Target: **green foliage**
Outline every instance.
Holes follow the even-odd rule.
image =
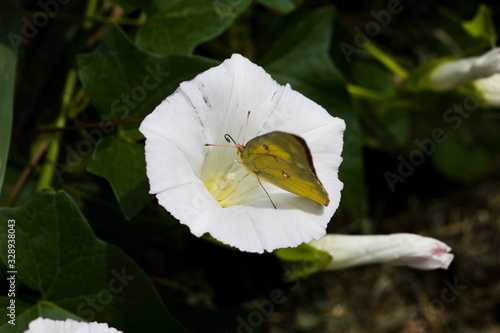
[[[284,14],[287,14],[291,12],[297,8],[303,1],[301,0],[259,0],[259,4],[260,3],[272,9]]]
[[[98,48],[91,53],[78,55],[77,60],[79,73],[86,95],[102,117],[106,119],[122,120],[132,118],[143,118],[153,110],[162,100],[176,89],[180,82],[191,79],[197,74],[217,64],[217,62],[197,56],[172,55],[168,56],[156,56],[141,52],[130,42],[120,28],[114,24],[110,24],[107,29]]]
[[[7,165],[7,158],[9,153],[13,114],[13,98],[15,71],[17,62],[16,54],[18,51],[18,38],[20,27],[20,5],[16,2],[3,2],[0,6],[0,74],[0,104],[0,194],[1,192]]]
[[[333,259],[328,253],[321,251],[307,244],[302,244],[295,248],[283,248],[274,251],[274,254],[281,259],[283,268],[288,279],[295,279],[304,277],[318,272],[324,269]]]
[[[491,165],[491,158],[486,150],[480,146],[465,142],[460,137],[456,139],[451,139],[438,146],[432,158],[432,160],[437,169],[451,179],[464,182],[470,182],[480,178],[483,174],[487,172]]]
[[[113,327],[128,332],[162,332],[166,330],[173,332],[189,332],[174,320],[166,310],[150,280],[142,270],[121,250],[95,237],[89,225],[69,196],[63,192],[56,193],[49,189],[36,193],[24,206],[17,208],[1,208],[0,216],[3,221],[15,220],[16,268],[18,281],[40,294],[39,298],[31,301],[29,306],[22,301],[22,307],[17,308],[17,321],[16,328],[22,332],[26,329],[30,321],[40,316],[55,319],[74,318],[80,320],[106,322]],[[0,226],[0,258],[3,264],[7,266],[7,254],[8,224],[3,222]],[[10,325],[5,323],[0,326],[1,331],[7,332]]]
[[[101,144],[96,149],[90,162],[87,167],[87,170],[92,173],[103,177],[108,180],[118,201],[120,208],[127,219],[131,219],[147,204],[154,198],[148,194],[149,190],[149,183],[146,174],[146,165],[144,157],[144,146],[136,143],[113,136],[110,136],[105,138]]]
[[[497,38],[492,13],[490,8],[486,4],[481,4],[478,9],[474,17],[470,21],[466,21],[462,22],[462,26],[466,32],[470,35],[475,38],[486,40],[490,45],[494,45]]]
[[[425,90],[438,90],[439,87],[436,87],[432,85],[429,78],[437,67],[441,64],[451,61],[456,60],[455,56],[454,58],[444,57],[446,58],[435,59],[427,62],[423,64],[417,68],[405,79],[404,83],[405,87],[408,91],[417,92]]]
[[[120,6],[123,10],[127,12],[131,12],[139,8],[142,9],[147,10],[152,7],[155,2],[154,0],[107,0],[107,2]]]
[[[249,4],[251,0],[226,1],[218,0],[214,1],[198,0],[188,0],[186,1],[172,1],[157,12],[154,13],[140,29],[137,36],[136,41],[139,48],[145,51],[160,54],[191,54],[196,46],[201,43],[205,42],[222,33]]]

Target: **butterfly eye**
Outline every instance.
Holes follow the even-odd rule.
[[[267,145],[263,145],[263,147],[266,151],[267,150],[269,149]]]

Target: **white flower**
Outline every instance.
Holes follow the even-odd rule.
[[[477,89],[479,90],[481,99],[486,106],[496,107],[500,108],[500,74],[496,74],[486,78],[475,81],[474,83]]]
[[[30,322],[29,327],[30,328],[23,333],[93,333],[122,333],[122,332],[108,326],[107,324],[103,323],[92,322],[92,323],[81,322],[71,319],[66,319],[65,321],[48,319],[40,317]]]
[[[201,73],[191,81],[181,83],[179,88],[162,102],[141,124],[140,131],[146,136],[146,152],[147,172],[150,182],[150,193],[156,194],[159,203],[183,224],[187,225],[192,233],[199,237],[206,233],[218,240],[244,251],[261,253],[283,247],[292,247],[324,236],[328,222],[338,207],[343,184],[338,180],[338,169],[342,160],[341,155],[345,125],[343,120],[330,116],[325,109],[293,90],[289,85],[283,86],[274,81],[263,69],[240,55],[235,54],[220,65]],[[225,134],[231,135],[237,142],[241,142],[249,109],[251,113],[245,138],[245,142],[259,135],[279,130],[301,136],[306,142],[311,152],[317,175],[329,195],[330,203],[326,208],[311,200],[285,191],[269,183],[262,183],[277,207],[276,210],[254,176],[244,177],[247,173],[241,164],[234,148],[207,147],[203,144],[228,144],[224,139]]]
[[[487,77],[500,72],[500,48],[495,48],[480,56],[471,57],[443,63],[437,66],[432,73],[429,79],[432,86],[437,90],[444,91],[453,89],[461,85],[478,79]]]
[[[367,264],[386,264],[398,266],[407,266],[418,269],[427,270],[440,268],[447,269],[454,257],[450,252],[452,249],[442,242],[438,240],[413,234],[399,233],[400,234],[382,235],[345,235],[329,234],[321,239],[308,243],[319,250],[329,253],[333,258],[331,262],[325,269],[330,270],[337,270]]]

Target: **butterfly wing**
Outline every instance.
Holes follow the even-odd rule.
[[[318,178],[315,171],[310,151],[306,143],[301,137],[288,133],[275,131],[255,138],[249,141],[245,147],[241,157],[244,165],[249,172],[255,174],[260,178],[294,194],[309,198],[327,207],[329,203],[328,194]]]

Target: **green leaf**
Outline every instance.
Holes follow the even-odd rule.
[[[359,120],[363,129],[364,144],[369,147],[373,147],[377,149],[394,149],[395,147],[404,145],[411,136],[411,119],[406,111],[408,102],[399,100],[397,96],[398,92],[394,84],[394,75],[390,72],[381,64],[372,60],[362,59],[355,59],[349,67],[349,81],[354,84],[348,87],[352,97],[358,97],[359,107],[363,116]]]
[[[304,243],[294,248],[286,248],[278,249],[273,252],[281,261],[285,274],[288,279],[294,279],[313,274],[322,270],[332,261],[332,257],[327,252],[321,251],[307,244]]]
[[[161,54],[191,54],[196,46],[217,36],[230,26],[237,16],[250,4],[250,0],[227,1],[223,0],[208,1],[206,0],[187,0],[183,1],[171,1],[159,11],[150,17],[137,33],[136,44],[140,49],[149,52]]]
[[[17,60],[17,53],[19,49],[19,44],[25,39],[20,33],[21,3],[17,1],[2,1],[0,5],[0,101],[0,194],[1,192],[7,165],[12,127],[13,113],[13,107],[14,85]]]
[[[75,1],[62,5],[62,1],[44,1],[48,9],[58,7],[56,16],[52,19],[49,13],[49,21],[45,24],[43,11],[36,13],[27,11],[24,18],[20,21],[23,27],[22,33],[23,39],[16,76],[16,84],[14,105],[15,119],[12,132],[17,133],[32,129],[35,123],[39,126],[48,126],[50,121],[55,119],[55,110],[59,110],[61,105],[61,98],[65,82],[63,75],[73,62],[73,56],[68,53],[69,49],[74,49],[81,34],[82,20],[74,19],[59,19],[63,17],[80,17],[82,14],[80,10],[82,6]],[[36,5],[30,6],[25,0],[24,2],[31,10],[35,10]],[[30,26],[29,22],[38,22]]]
[[[28,310],[30,309],[31,305],[28,303],[15,297],[8,297],[6,292],[6,295],[0,297],[0,314],[1,318],[6,318],[6,321],[0,324],[0,333],[7,332],[12,332],[15,328],[23,323],[31,321],[25,319]],[[11,301],[14,298],[15,313],[11,315],[11,308],[13,307]],[[7,274],[6,278],[10,278],[11,274]],[[12,322],[16,324],[16,326],[12,326]],[[16,331],[23,332],[22,330],[18,330]],[[11,321],[11,323],[6,322]],[[14,321],[11,320],[15,319]]]
[[[77,56],[78,71],[86,94],[101,117],[116,120],[122,120],[132,118],[142,118],[151,112],[160,102],[174,91],[182,81],[190,80],[199,73],[218,64],[217,62],[200,57],[190,56],[154,56],[139,52],[117,25],[110,23],[98,47],[94,52]]]
[[[451,179],[466,183],[473,181],[486,175],[491,165],[491,155],[476,143],[467,143],[462,139],[454,137],[449,137],[447,141],[437,145],[434,153],[431,158],[432,162],[441,173]]]
[[[258,2],[263,5],[269,8],[277,11],[283,14],[286,14],[291,12],[297,8],[303,1],[301,0],[259,0]]]
[[[471,20],[462,22],[462,26],[465,31],[470,35],[475,38],[482,39],[488,41],[490,45],[494,45],[497,38],[491,9],[487,5],[482,3],[479,7],[475,15]]]
[[[439,23],[439,29],[445,32],[446,38],[438,37],[438,43],[433,43],[433,47],[436,51],[437,54],[475,54],[483,52],[485,48],[492,46],[490,41],[483,39],[479,39],[472,36],[464,30],[463,22],[465,21],[463,13],[472,13],[475,7],[473,3],[471,2],[465,5],[462,9],[458,10],[449,6],[441,5],[436,5],[435,12],[437,16],[435,21]]]
[[[258,63],[263,64],[266,69],[278,82],[291,84],[292,88],[300,92],[324,107],[330,114],[344,119],[347,127],[344,136],[343,161],[340,168],[339,175],[340,179],[344,184],[341,203],[346,209],[356,223],[360,223],[366,206],[365,190],[363,180],[364,176],[362,152],[362,140],[361,131],[352,102],[346,89],[344,79],[329,57],[330,42],[332,34],[332,25],[334,14],[334,9],[326,7],[318,10],[291,14],[282,21],[286,28],[282,30],[280,34],[276,33],[275,45],[264,54]]]
[[[106,0],[106,2],[112,3],[121,7],[125,12],[129,13],[136,9],[140,8],[142,9],[146,9],[150,8],[154,0]]]
[[[125,254],[119,249],[96,238],[85,219],[69,196],[63,192],[56,193],[48,188],[34,195],[24,206],[17,208],[0,208],[0,217],[4,223],[0,224],[0,260],[7,266],[8,221],[15,221],[15,267],[8,267],[17,271],[15,280],[40,293],[39,299],[33,304],[33,293],[30,293],[31,307],[21,307],[16,314],[16,330],[22,332],[27,328],[29,322],[39,316],[56,319],[71,317],[81,320],[103,322],[124,332],[188,332],[167,311],[147,275]],[[17,293],[16,300],[22,300],[22,294]],[[6,332],[6,327],[4,323],[0,328]]]
[[[8,333],[17,332],[22,333],[28,327],[29,323],[39,317],[48,318],[55,320],[64,320],[68,318],[80,321],[83,319],[73,313],[57,307],[50,303],[41,300],[35,307],[24,301],[16,298],[15,305],[15,327],[8,323],[0,324],[0,333]],[[0,297],[0,305],[2,309],[0,312],[1,317],[6,319],[8,313],[6,307],[10,305],[10,299],[7,297]],[[7,317],[9,321],[12,317]]]
[[[120,208],[126,219],[130,219],[136,215],[143,207],[151,201],[154,197],[148,194],[149,190],[149,184],[146,172],[144,145],[139,145],[134,142],[113,136],[108,136],[97,146],[87,167],[87,171],[104,178],[109,182],[118,201]]]

